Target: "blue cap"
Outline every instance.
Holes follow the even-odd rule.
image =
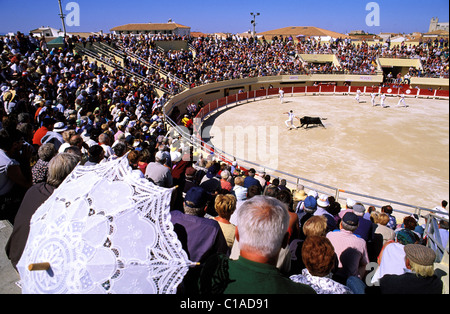
[[[193,187],[187,191],[185,198],[185,202],[190,202],[190,204],[186,204],[190,207],[195,208],[200,208],[206,206],[207,200],[208,200],[208,196],[206,190],[201,187]]]
[[[308,196],[304,201],[304,206],[306,209],[315,210],[317,207],[317,203],[316,199],[312,196]]]
[[[359,219],[357,215],[352,212],[348,212],[343,216],[342,221],[351,226],[355,226],[354,227],[358,226],[359,222]]]

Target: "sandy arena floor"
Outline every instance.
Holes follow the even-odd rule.
[[[387,97],[388,108],[383,108],[379,105],[372,107],[369,96],[361,96],[362,103],[357,103],[353,96],[294,96],[286,95],[282,105],[278,98],[265,99],[234,106],[219,111],[206,120],[203,126],[203,138],[210,141],[215,146],[237,157],[341,189],[432,209],[444,199],[449,200],[449,101],[406,98],[406,104],[410,107],[397,107],[398,97]],[[287,114],[282,114],[292,109],[296,115],[322,117],[326,128],[316,127],[289,130],[286,126]],[[295,119],[295,126],[299,126],[299,121]]]

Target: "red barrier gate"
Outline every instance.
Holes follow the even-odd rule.
[[[242,101],[247,99],[247,93],[239,93],[241,94],[236,94],[238,95],[237,98],[238,101]]]
[[[270,88],[272,89],[268,89],[267,93],[268,91],[267,95],[277,95],[279,93],[279,89],[275,88]]]
[[[294,95],[296,93],[305,93],[306,89],[306,87],[294,87],[293,91]]]
[[[256,97],[263,97],[267,95],[267,90],[263,89],[259,89],[261,90],[257,90],[256,93]]]
[[[338,93],[348,93],[349,91],[349,87],[347,86],[336,86],[336,88],[335,92]]]
[[[435,90],[421,89],[420,88],[419,95],[419,96],[423,96],[432,97],[435,95]]]
[[[364,91],[364,87],[352,86],[350,88],[350,93],[356,93],[358,89],[359,90],[360,90],[362,94]]]
[[[448,90],[444,91],[446,90],[437,90],[436,92],[436,96],[439,97],[445,97],[449,98],[449,92]]]
[[[319,93],[319,86],[307,86],[306,91],[308,93]]]
[[[319,88],[321,93],[334,93],[335,89],[335,86],[333,85],[321,85]]]

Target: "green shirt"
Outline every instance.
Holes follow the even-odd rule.
[[[215,256],[208,260],[204,268],[199,282],[201,294],[315,294],[315,290],[309,286],[294,282],[288,278],[283,276],[275,266],[254,262],[240,256],[238,260],[231,260],[222,255],[220,256]]]

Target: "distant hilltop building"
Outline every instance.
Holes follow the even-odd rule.
[[[41,27],[30,31],[30,33],[37,37],[55,37],[64,36],[64,32],[61,30],[56,29],[49,26],[45,27],[43,26]]]
[[[191,28],[186,26],[169,21],[168,23],[144,23],[128,24],[112,28],[111,31],[114,34],[125,34],[123,35],[132,34],[138,35],[142,34],[155,35],[178,36],[190,36]]]
[[[441,30],[444,31],[449,31],[449,22],[445,23],[439,23],[439,19],[436,17],[431,19],[429,30],[428,32],[432,32]]]

